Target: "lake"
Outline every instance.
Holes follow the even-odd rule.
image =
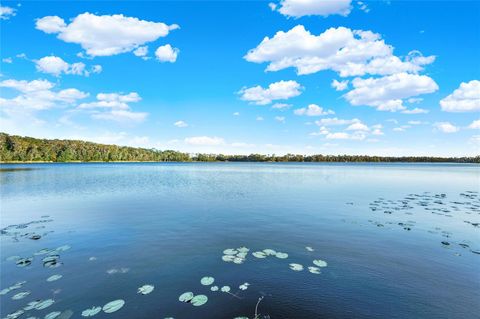
[[[257,308],[263,318],[478,318],[480,302],[480,203],[479,195],[480,170],[478,165],[444,164],[200,163],[142,163],[108,164],[51,164],[1,165],[1,274],[0,317],[21,318],[82,318],[82,312],[121,299],[126,303],[114,313],[99,312],[93,318],[254,318],[257,300],[263,297]],[[179,301],[179,296],[186,292],[209,297],[203,305]],[[154,285],[154,290],[147,294],[137,293],[143,285]],[[212,284],[204,285],[200,281],[205,276],[215,278]],[[226,286],[230,288],[229,292],[220,291]],[[195,300],[203,304],[204,296]]]

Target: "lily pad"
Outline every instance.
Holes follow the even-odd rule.
[[[245,283],[239,286],[240,291],[241,290],[247,290],[250,284],[249,283]]]
[[[222,292],[226,292],[226,293],[230,292],[231,288],[228,286],[223,286],[221,289]]]
[[[93,306],[92,308],[87,309],[83,311],[82,311],[81,315],[84,317],[90,317],[94,316],[99,313],[102,309],[102,307],[97,307]]]
[[[55,249],[56,251],[60,252],[65,251],[70,249],[72,247],[69,245],[64,245],[62,246],[61,246]]]
[[[183,294],[179,296],[179,301],[184,302],[189,302],[193,299],[194,295],[192,292],[187,292],[183,293]]]
[[[49,282],[57,281],[58,280],[62,278],[64,276],[57,274],[55,275],[51,275],[53,276],[48,277],[46,281]]]
[[[241,253],[248,253],[249,251],[250,250],[246,247],[242,247],[238,248],[238,251]]]
[[[208,297],[205,295],[197,295],[191,299],[191,304],[194,306],[201,306],[205,304],[208,300]]]
[[[15,294],[16,295],[12,296],[12,300],[19,300],[24,298],[29,295],[30,295],[31,292],[29,291],[24,291],[26,292],[22,292]]]
[[[303,267],[301,264],[294,263],[290,263],[289,265],[290,269],[294,270],[295,271],[303,271],[304,268]]]
[[[234,256],[236,255],[224,255],[223,257],[222,255],[222,260],[226,262],[233,262],[236,257]]]
[[[125,301],[121,299],[119,299],[110,302],[104,305],[102,309],[105,313],[112,313],[117,311],[123,307],[125,303]]]
[[[236,264],[241,264],[246,260],[243,258],[235,257],[237,258],[234,258],[233,262]]]
[[[214,292],[219,290],[219,287],[217,286],[211,286],[210,290]]]
[[[253,256],[257,258],[266,258],[266,254],[263,252],[258,251],[251,254],[253,255]]]
[[[308,269],[310,273],[316,274],[320,274],[321,272],[320,268],[311,266],[309,266]]]
[[[276,255],[276,251],[272,249],[264,249],[263,251],[266,255],[271,256],[272,256]]]
[[[284,259],[288,258],[288,254],[287,253],[277,252],[275,255],[276,257],[280,259]]]
[[[211,277],[205,276],[207,277],[203,277],[200,282],[201,282],[202,285],[208,286],[212,284],[213,284],[214,280],[214,279],[215,278]]]
[[[313,264],[319,267],[327,267],[327,262],[319,259],[317,259],[313,261]]]
[[[306,246],[305,249],[310,252],[313,252],[314,250],[312,247],[308,246]]]
[[[46,308],[50,306],[54,303],[54,300],[52,299],[48,299],[40,301],[39,302],[35,304],[34,309],[39,310],[45,309]]]
[[[32,263],[33,259],[34,258],[21,258],[16,261],[16,265],[19,267],[24,267],[28,266]]]
[[[43,318],[45,319],[54,319],[60,316],[61,314],[61,312],[57,311],[53,312],[52,312],[48,314]]]
[[[234,249],[228,248],[230,249],[227,249],[223,251],[224,255],[234,255],[238,253],[238,251]]]
[[[139,293],[145,295],[149,294],[150,293],[154,290],[154,286],[152,285],[145,285],[139,288],[138,289],[137,293]]]

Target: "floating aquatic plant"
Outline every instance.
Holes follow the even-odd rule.
[[[119,299],[110,302],[104,305],[102,309],[105,313],[112,313],[117,311],[123,307],[125,303],[125,301],[121,299]]]
[[[217,286],[211,286],[210,290],[214,292],[219,290],[219,287]]]
[[[12,300],[19,300],[24,298],[29,295],[30,295],[31,292],[29,291],[24,291],[26,292],[21,292],[16,294],[12,296]]]
[[[267,256],[264,252],[258,251],[251,254],[253,255],[253,256],[257,258],[266,258]]]
[[[187,292],[183,293],[183,294],[179,296],[179,301],[184,302],[190,302],[190,301],[194,296],[195,295],[191,292]]]
[[[94,306],[91,308],[87,309],[83,311],[82,311],[81,315],[85,317],[90,317],[94,316],[99,313],[102,309],[102,307]]]
[[[250,284],[246,282],[238,287],[240,288],[238,289],[243,290],[247,290]]]
[[[46,281],[49,282],[57,281],[58,280],[62,278],[63,276],[58,274],[54,274],[56,275],[53,275],[49,277],[48,277]]]
[[[222,255],[222,260],[226,262],[234,262],[232,261],[236,258],[235,257],[234,255],[224,255],[223,257]]]
[[[212,284],[213,284],[214,280],[214,278],[213,277],[209,277],[208,276],[201,278],[201,281],[200,281],[202,285],[208,286]]]
[[[321,273],[320,268],[311,266],[308,267],[309,272],[315,274],[319,274]]]
[[[33,259],[34,258],[21,258],[16,261],[16,265],[19,267],[24,267],[28,266],[32,263]]]
[[[294,270],[295,271],[301,271],[305,268],[300,264],[294,263],[290,263],[289,265],[290,269]]]
[[[45,319],[54,319],[60,316],[61,314],[61,312],[57,311],[53,312],[52,312],[48,314],[43,318]]]
[[[315,259],[317,260],[313,260],[313,264],[319,267],[327,267],[327,262],[319,259]]]
[[[223,286],[221,289],[222,292],[226,292],[226,293],[230,292],[231,288],[228,286]]]
[[[54,303],[54,300],[52,299],[45,299],[47,300],[42,300],[37,302],[33,307],[33,309],[40,310],[44,309],[50,306]]]
[[[154,286],[152,285],[145,285],[139,288],[138,289],[137,293],[139,293],[145,295],[149,294],[150,293],[154,290]]]
[[[306,246],[305,249],[310,252],[313,252],[314,250],[312,247],[308,246]]]
[[[229,248],[230,249],[227,249],[223,251],[224,255],[235,255],[239,252],[237,250]]]
[[[263,252],[268,256],[272,256],[276,255],[276,251],[272,249],[264,249]]]
[[[58,253],[59,252],[65,251],[70,249],[72,247],[69,245],[64,245],[62,246],[61,246],[55,249]]]
[[[284,259],[288,258],[288,254],[286,253],[281,252],[277,252],[275,255],[275,257],[279,258],[280,259]]]
[[[201,306],[205,304],[208,300],[208,297],[205,295],[196,295],[190,301],[193,306]]]

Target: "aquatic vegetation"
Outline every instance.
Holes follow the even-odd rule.
[[[45,319],[54,319],[60,316],[61,314],[61,312],[57,311],[53,312],[52,312],[48,314],[43,318]]]
[[[267,256],[264,252],[258,251],[251,254],[253,255],[253,256],[257,258],[266,258]]]
[[[288,254],[286,253],[281,252],[277,252],[275,255],[275,257],[279,258],[280,259],[284,259],[288,258]]]
[[[32,263],[33,259],[34,258],[21,258],[16,261],[16,265],[19,267],[26,267],[30,265]]]
[[[242,264],[246,259],[249,249],[246,247],[240,247],[235,249],[231,248],[225,249],[223,252],[222,260],[226,262],[232,262],[236,264]]]
[[[247,290],[250,285],[250,284],[246,282],[238,287],[240,288],[238,289],[243,290]]]
[[[327,267],[327,262],[319,259],[315,259],[317,260],[313,260],[313,264],[319,267]]]
[[[276,255],[276,251],[272,249],[264,249],[263,252],[265,255],[270,256],[274,256]]]
[[[154,286],[152,285],[145,285],[143,286],[138,288],[138,289],[137,293],[145,295],[149,294],[154,290]]]
[[[14,300],[19,300],[24,298],[29,295],[30,295],[31,292],[30,291],[26,291],[24,292],[20,292],[14,295],[13,295],[11,299]]]
[[[62,278],[64,276],[57,274],[55,275],[53,275],[47,278],[46,280],[47,282],[51,282],[56,281]]]
[[[312,247],[308,246],[306,246],[305,249],[310,252],[313,252],[314,250]]]
[[[211,291],[215,292],[219,290],[219,287],[217,286],[211,286],[210,289]]]
[[[320,268],[311,266],[309,266],[308,269],[310,273],[316,274],[320,274],[321,272]]]
[[[205,277],[201,278],[201,281],[200,281],[202,285],[208,286],[212,284],[213,284],[214,280],[214,278],[212,277]]]
[[[208,297],[205,295],[197,295],[193,297],[190,302],[193,306],[201,306],[205,304],[208,300]]]
[[[128,268],[122,267],[124,268],[113,268],[106,271],[108,275],[117,274],[124,274],[130,271],[130,269]]]
[[[91,308],[87,309],[83,311],[82,311],[81,315],[85,317],[90,317],[94,316],[99,313],[102,309],[102,307],[94,306]]]
[[[300,264],[294,263],[290,263],[289,265],[290,269],[291,269],[295,271],[303,271],[304,267]]]
[[[125,302],[124,300],[120,299],[116,300],[115,300],[108,303],[103,306],[102,309],[105,313],[111,313],[115,312],[119,310],[124,306]]]
[[[40,310],[44,309],[51,306],[54,302],[54,300],[52,299],[45,299],[47,300],[43,300],[36,302],[34,306],[33,305],[33,309]],[[23,308],[26,310],[28,309]]]
[[[194,295],[192,292],[187,292],[183,293],[183,294],[179,296],[179,301],[184,302],[190,302],[191,299],[193,299]]]
[[[223,286],[222,288],[221,286],[221,291],[224,292],[228,293],[229,291],[230,293],[231,288],[228,286]]]

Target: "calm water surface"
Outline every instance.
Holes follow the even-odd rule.
[[[1,237],[1,290],[21,281],[27,281],[21,288],[0,296],[0,313],[2,318],[35,300],[51,298],[56,302],[46,309],[25,311],[19,318],[42,318],[50,312],[71,310],[74,318],[81,318],[82,310],[118,299],[126,300],[125,307],[112,314],[100,313],[93,318],[233,318],[239,316],[253,317],[257,298],[264,296],[258,311],[273,318],[478,318],[480,303],[480,253],[480,228],[479,192],[480,168],[473,165],[397,164],[249,164],[245,163],[173,164],[67,164],[1,165],[1,228],[40,220],[45,222],[10,228]],[[33,255],[43,248],[53,249],[67,244],[72,248],[59,253],[62,266],[55,268],[44,267],[41,259],[47,255]],[[251,250],[243,264],[222,262],[223,249],[245,246]],[[199,308],[178,301],[178,296],[187,291],[208,295],[209,301]],[[219,287],[228,285],[237,296],[212,291],[199,283],[202,276],[212,276]],[[250,253],[266,248],[288,253],[288,259],[272,257],[257,259]],[[315,258],[325,260],[328,264],[318,276],[307,271]],[[19,268],[9,256],[34,257],[31,265]],[[145,284],[154,284],[155,290],[149,295],[137,294],[137,288]],[[12,296],[25,290],[32,293],[21,300],[12,300]],[[295,272],[289,268],[289,263],[302,264],[306,270]],[[45,280],[54,273],[64,277],[51,283]],[[251,283],[246,291],[237,290],[245,282]],[[29,239],[34,233],[43,236],[37,240]],[[6,168],[33,168],[29,170],[11,170]],[[311,246],[315,251],[307,251],[304,246]]]

